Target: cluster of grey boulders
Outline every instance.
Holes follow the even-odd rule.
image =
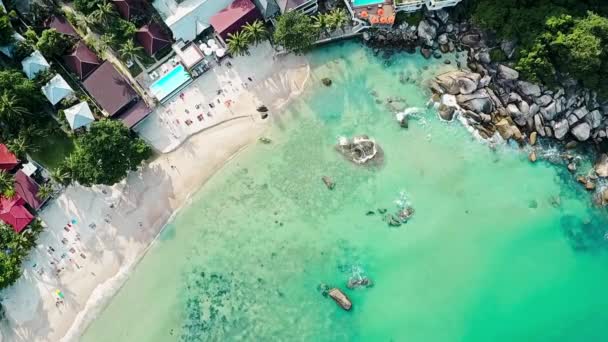
[[[364,35],[364,39],[372,48],[414,52],[417,47],[425,58],[441,58],[444,53],[459,51],[468,51],[467,69],[462,69],[439,75],[431,85],[441,118],[450,121],[457,112],[483,139],[492,139],[498,134],[505,140],[514,140],[521,144],[536,144],[538,137],[560,141],[571,147],[578,143],[592,143],[599,144],[608,140],[608,101],[602,103],[596,93],[580,86],[577,81],[564,76],[560,80],[559,87],[552,89],[523,80],[518,72],[509,64],[492,61],[490,53],[491,49],[499,49],[509,60],[514,54],[517,46],[511,41],[496,41],[481,30],[467,23],[454,23],[445,10],[426,12],[418,25],[402,24],[390,30],[378,30]],[[591,175],[576,178],[589,190],[595,190],[595,183],[598,178],[608,178],[608,155],[601,155]],[[596,199],[599,204],[608,205],[608,189],[598,192]],[[575,173],[576,165],[571,154],[565,153],[564,158],[569,170]],[[529,159],[536,162],[536,149],[532,148]]]

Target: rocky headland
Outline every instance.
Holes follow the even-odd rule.
[[[365,34],[363,38],[369,46],[388,55],[398,51],[415,52],[417,47],[425,58],[442,58],[445,53],[467,51],[467,66],[458,65],[458,70],[439,75],[429,85],[433,93],[433,99],[442,120],[450,121],[457,118],[472,130],[475,135],[494,144],[499,141],[514,141],[529,152],[529,161],[536,162],[542,155],[538,142],[541,138],[548,144],[562,146],[561,161],[586,189],[595,192],[596,204],[608,205],[608,188],[596,186],[600,179],[608,177],[608,155],[602,154],[604,144],[608,144],[608,101],[602,101],[594,91],[583,88],[577,81],[562,74],[558,87],[551,88],[524,80],[509,61],[516,51],[516,43],[509,41],[499,41],[490,33],[485,32],[467,22],[453,22],[445,10],[426,12],[418,25],[404,23],[390,30],[375,30]],[[595,167],[584,174],[577,174],[577,159],[573,150],[577,145],[593,151],[596,159]],[[491,50],[500,49],[500,54],[507,57],[507,61],[499,62],[491,60]]]

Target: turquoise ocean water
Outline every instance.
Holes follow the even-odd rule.
[[[283,120],[267,134],[274,141],[271,145],[256,144],[231,162],[198,192],[190,205],[176,216],[115,298],[82,337],[82,341],[484,341],[608,341],[608,258],[604,236],[608,221],[604,212],[593,208],[586,193],[564,172],[546,163],[529,164],[526,154],[506,145],[494,151],[476,141],[459,123],[441,123],[431,109],[410,122],[409,129],[400,129],[385,99],[400,97],[407,102],[393,105],[424,107],[429,95],[420,82],[444,65],[438,60],[425,61],[417,55],[398,55],[387,61],[373,56],[371,51],[351,42],[320,49],[310,54],[313,68],[308,90],[282,114]],[[340,135],[367,134],[376,139],[385,151],[385,165],[374,169],[357,167],[344,160],[333,148]],[[396,228],[389,227],[379,214],[367,216],[366,212],[384,208],[393,213],[405,199],[417,210],[411,222]],[[352,312],[346,312],[316,290],[320,282],[343,288],[354,304]],[[372,288],[347,290],[345,285],[350,276],[366,275],[376,283]],[[329,192],[320,179],[324,175],[334,178],[337,187]],[[334,84],[328,88],[321,86],[322,77],[330,77]]]

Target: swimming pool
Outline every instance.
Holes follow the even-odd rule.
[[[162,101],[177,90],[182,86],[191,80],[191,77],[181,64],[180,64],[151,85],[149,88],[153,96],[160,101]]]
[[[359,7],[384,3],[384,0],[352,0],[353,7]]]

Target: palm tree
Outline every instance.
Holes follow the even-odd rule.
[[[15,197],[16,195],[16,191],[14,187],[13,185],[13,187],[4,189],[3,194],[2,192],[3,197],[8,198],[6,199],[11,199]]]
[[[7,122],[22,122],[24,116],[31,115],[27,108],[20,106],[18,100],[16,96],[7,92],[9,91],[5,91],[0,97],[0,120]]]
[[[249,38],[243,31],[239,31],[233,34],[228,34],[227,44],[229,52],[233,55],[244,55],[248,50]]]
[[[255,42],[256,44],[267,38],[268,32],[264,25],[262,21],[257,20],[252,23],[245,25],[243,28],[243,33],[247,36],[249,40]]]
[[[134,42],[131,38],[121,45],[119,52],[123,59],[127,60],[128,61],[135,61],[137,60],[137,56],[143,51],[143,48],[134,44]]]
[[[14,179],[12,175],[7,172],[3,170],[0,170],[0,192],[4,192],[8,189],[14,188]]]
[[[27,152],[30,148],[26,139],[23,135],[20,135],[20,136],[8,142],[7,145],[8,149],[16,155],[21,159],[25,156]]]
[[[330,34],[329,30],[331,29],[331,20],[330,15],[320,13],[313,17],[314,23],[313,22],[314,27],[321,31],[327,36],[331,35]]]
[[[56,168],[51,171],[51,178],[57,183],[63,185],[68,185],[71,181],[71,177],[68,169],[64,167],[61,166]]]
[[[332,27],[337,29],[338,28],[342,30],[343,33],[344,31],[345,33],[344,28],[349,21],[349,17],[348,16],[343,8],[339,8],[330,12],[329,16],[330,16],[329,20],[331,24]]]
[[[90,22],[94,24],[108,26],[117,14],[114,9],[114,5],[109,2],[104,1],[97,5],[97,9],[90,13],[88,18]]]
[[[37,193],[38,198],[44,200],[52,196],[54,191],[52,187],[49,183],[47,183],[42,185],[41,185]]]

